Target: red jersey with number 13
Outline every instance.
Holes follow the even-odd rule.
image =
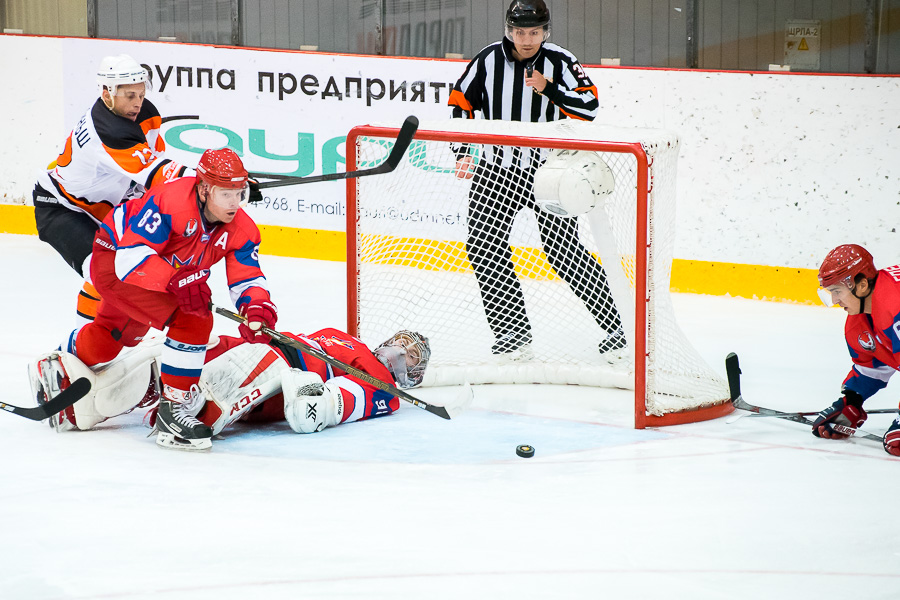
[[[224,258],[230,294],[237,308],[253,299],[264,300],[269,298],[267,283],[258,261],[260,234],[255,222],[240,208],[230,223],[208,224],[202,215],[196,187],[198,177],[186,177],[152,187],[142,198],[132,200],[119,206],[103,220],[101,227],[108,235],[116,251],[115,264],[116,275],[121,281],[154,291],[163,291],[177,268],[190,265],[209,268]]]

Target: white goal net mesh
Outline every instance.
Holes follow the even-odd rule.
[[[422,123],[404,159],[392,173],[355,179],[348,186],[349,330],[368,343],[383,341],[401,329],[413,329],[429,337],[433,356],[423,384],[494,383],[563,383],[635,389],[635,325],[646,338],[646,388],[642,393],[648,415],[661,415],[720,403],[728,399],[727,384],[698,354],[676,324],[669,288],[675,231],[675,178],[679,139],[668,131],[613,128],[572,120],[540,124],[457,119]],[[561,218],[534,206],[533,174],[554,146],[597,152],[614,174],[615,190],[586,215]],[[360,136],[348,138],[348,168],[369,169],[383,163],[397,133],[359,127]],[[647,268],[640,273],[635,252],[640,211],[646,212]],[[646,206],[638,192],[641,148],[648,158]],[[457,162],[462,157],[473,156],[472,178],[458,177]],[[621,327],[628,345],[605,353],[614,343],[608,337]],[[636,292],[643,277],[647,283],[646,298],[636,304]]]

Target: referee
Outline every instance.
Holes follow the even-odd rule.
[[[626,343],[620,318],[610,293],[604,270],[578,239],[577,220],[558,217],[534,207],[533,176],[542,159],[539,149],[486,146],[478,163],[467,146],[457,147],[456,177],[473,179],[469,194],[466,251],[477,278],[488,323],[495,337],[491,353],[516,359],[529,357],[532,335],[521,287],[514,270],[509,239],[516,214],[525,208],[535,211],[542,244],[551,266],[579,297],[607,335],[598,348],[601,354],[614,361],[613,351],[623,348]],[[550,12],[543,0],[513,0],[506,13],[505,38],[484,48],[467,66],[449,96],[454,118],[474,118],[477,112],[485,119],[515,121],[544,122],[570,118],[592,121],[599,107],[596,89],[577,60],[568,50],[547,41],[550,31]]]

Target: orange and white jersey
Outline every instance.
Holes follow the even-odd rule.
[[[39,176],[37,185],[67,208],[88,214],[99,224],[111,210],[125,200],[140,196],[153,185],[185,175],[193,175],[193,171],[165,157],[165,144],[160,134],[161,118],[155,106],[148,100],[144,100],[136,121],[116,115],[99,99],[83,116],[65,141],[64,148],[51,168]]]

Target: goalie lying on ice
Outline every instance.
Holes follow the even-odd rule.
[[[274,342],[270,345],[246,343],[242,338],[223,336],[209,345],[200,380],[201,401],[195,405],[196,417],[217,434],[235,421],[268,422],[286,419],[292,430],[298,433],[314,433],[331,426],[390,414],[400,406],[397,398],[298,350]],[[31,385],[48,400],[65,387],[65,381],[85,376],[94,384],[91,393],[51,421],[68,425],[56,430],[89,429],[106,419],[147,405],[147,380],[156,378],[153,347],[142,346],[94,372],[69,353],[55,352],[40,360],[47,362],[43,371],[58,373],[62,385]],[[399,388],[411,388],[421,383],[430,357],[430,347],[426,337],[407,330],[399,332],[373,350],[356,338],[336,329],[326,328],[309,335],[286,334]],[[154,407],[149,413],[152,426],[155,416]]]

